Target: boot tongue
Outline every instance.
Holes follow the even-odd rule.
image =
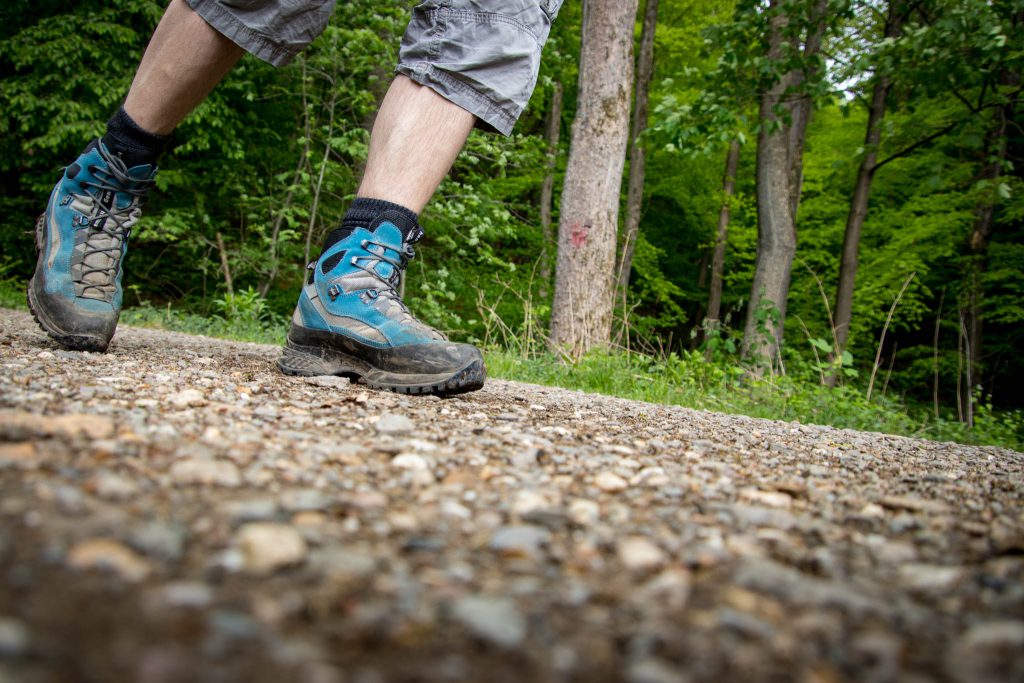
[[[393,210],[387,210],[378,215],[366,228],[371,232],[375,232],[382,226],[386,224],[390,224],[396,227],[401,233],[403,243],[413,244],[419,241],[424,234],[422,229],[416,221],[407,215],[401,212]]]

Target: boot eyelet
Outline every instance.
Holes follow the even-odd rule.
[[[333,301],[337,299],[341,292],[340,288],[336,285],[332,285],[327,292],[331,299]]]

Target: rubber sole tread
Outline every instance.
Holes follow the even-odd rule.
[[[323,358],[310,350],[304,352],[294,346],[288,346],[277,362],[277,366],[282,373],[293,376],[318,376],[329,375],[350,377],[356,382],[377,390],[384,390],[402,394],[451,396],[478,390],[483,387],[486,377],[486,369],[482,361],[476,360],[443,380],[421,384],[413,384],[381,382],[367,379],[354,363],[347,363],[340,366],[334,363],[325,363]]]

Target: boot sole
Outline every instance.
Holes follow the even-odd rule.
[[[475,391],[483,387],[486,376],[485,366],[479,359],[475,359],[463,367],[451,372],[435,374],[405,374],[383,371],[355,357],[334,349],[301,345],[289,339],[277,364],[278,368],[285,374],[296,376],[322,376],[326,375],[347,376],[372,388],[407,394],[453,395]]]
[[[109,345],[109,341],[105,341],[93,336],[69,334],[63,331],[48,318],[43,309],[35,304],[32,293],[35,276],[34,274],[28,284],[26,291],[26,297],[29,309],[33,317],[42,330],[53,339],[66,348],[79,351],[105,352]],[[37,271],[42,261],[41,237],[45,213],[36,220],[36,238],[35,242],[37,253]]]

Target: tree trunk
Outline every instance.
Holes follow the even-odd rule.
[[[989,239],[992,233],[994,211],[997,198],[997,187],[1007,155],[1007,122],[1013,117],[1011,105],[1003,105],[995,109],[993,123],[988,133],[985,147],[987,157],[980,171],[978,179],[988,183],[985,195],[976,208],[974,221],[968,245],[967,299],[964,315],[967,377],[971,380],[962,384],[961,402],[964,407],[963,416],[969,427],[973,427],[974,401],[973,389],[980,384],[983,316],[982,312],[983,290],[982,277],[985,269]]]
[[[230,296],[234,294],[233,283],[224,240],[222,234],[218,231],[216,234],[216,242],[220,258],[222,272],[227,292]]]
[[[542,233],[542,248],[539,277],[541,281],[540,296],[543,301],[547,301],[551,279],[551,264],[555,241],[551,225],[553,193],[558,145],[560,136],[563,95],[562,83],[555,83],[547,123],[546,138],[548,145],[547,171],[541,188],[540,205],[540,213]]]
[[[609,344],[610,337],[614,284],[615,253],[621,180],[628,137],[630,92],[633,80],[633,30],[638,0],[587,0],[584,5],[582,45],[580,59],[577,114],[572,127],[572,138],[560,206],[559,241],[550,340],[552,349],[576,357],[595,347]]]
[[[859,243],[869,204],[870,191],[877,161],[887,97],[892,82],[888,75],[879,73],[876,78],[868,111],[868,119],[864,145],[864,155],[859,167],[845,228],[833,324],[835,337],[836,353],[840,355],[846,349],[852,317],[852,306],[859,255]],[[890,0],[884,33],[886,38],[895,38],[901,32],[902,20],[898,0]],[[827,378],[828,385],[834,387],[840,374],[834,370]]]
[[[819,53],[824,32],[827,2],[820,0],[810,9],[802,51],[804,66],[785,73],[762,94],[760,108],[761,129],[758,140],[757,170],[758,247],[753,284],[747,314],[742,349],[744,357],[753,361],[758,370],[777,367],[783,335],[787,300],[797,239],[795,223],[802,185],[802,154],[812,107],[811,95],[800,89],[807,73],[813,73],[812,58]],[[790,16],[781,7],[791,10],[796,5],[780,0],[772,0],[769,19],[767,56],[773,61],[782,61],[792,49],[801,49],[790,37],[790,50],[785,49],[786,34],[795,35],[789,28]]]
[[[730,204],[735,192],[735,180],[737,172],[740,148],[739,142],[735,140],[731,142],[727,153],[723,183],[723,199],[718,220],[716,238],[711,265],[711,278],[706,317],[706,324],[710,327],[719,325],[721,301],[723,285],[724,262],[730,217]]]
[[[653,55],[658,9],[658,0],[646,0],[643,25],[638,58],[630,144],[630,161],[623,243],[617,274],[617,289],[619,299],[624,302],[630,279],[634,250],[640,221],[645,171],[645,149],[639,138],[647,128],[648,118],[649,86],[653,73]]]

